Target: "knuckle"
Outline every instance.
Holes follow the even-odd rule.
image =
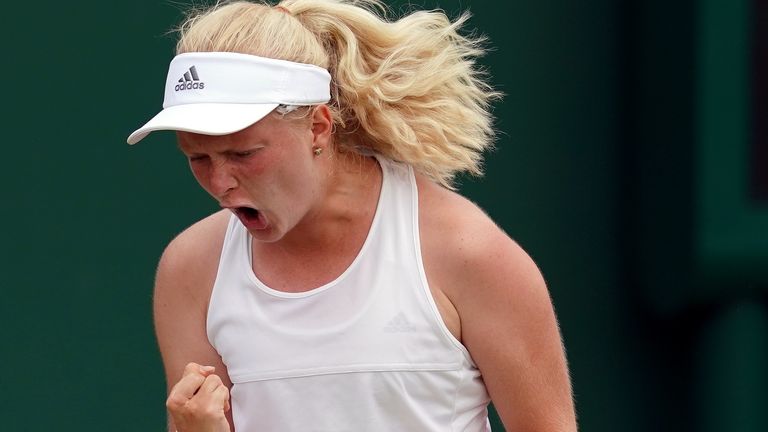
[[[166,401],[166,407],[170,410],[177,411],[183,407],[187,401],[186,399],[174,393],[170,394]]]
[[[222,398],[228,399],[229,397],[229,390],[226,386],[222,385],[215,389],[213,393],[219,397]]]
[[[205,380],[207,378],[198,373],[195,373],[191,374],[186,377],[189,382],[194,383],[198,385],[202,384]]]
[[[193,387],[198,386],[204,381],[204,377],[198,373],[186,373],[179,381],[176,386],[180,388],[187,388],[191,386]]]
[[[208,376],[205,380],[212,384],[217,385],[223,385],[223,383],[221,379],[218,375],[214,374]]]

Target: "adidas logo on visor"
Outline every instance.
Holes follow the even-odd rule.
[[[191,66],[188,71],[184,73],[182,77],[177,81],[180,83],[175,86],[175,91],[180,91],[194,89],[204,89],[205,82],[201,82],[195,66]]]

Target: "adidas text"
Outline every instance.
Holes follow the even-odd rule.
[[[175,91],[178,91],[194,89],[200,89],[200,90],[204,89],[204,87],[205,83],[201,82],[200,83],[196,82],[185,82],[187,83],[177,84],[175,87]]]

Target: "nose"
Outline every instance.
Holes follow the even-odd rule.
[[[211,164],[211,169],[209,173],[209,183],[211,188],[211,192],[216,196],[220,197],[224,196],[229,192],[238,186],[238,181],[231,171],[231,167],[225,162],[217,161]]]

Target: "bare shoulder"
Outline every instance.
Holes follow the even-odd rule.
[[[158,282],[162,282],[161,277],[171,277],[176,282],[167,287],[179,286],[180,282],[207,281],[214,282],[211,278],[215,276],[226,228],[229,220],[230,211],[222,210],[207,217],[197,222],[182,232],[169,243],[164,252],[158,266]],[[166,288],[162,284],[158,284],[158,288]]]
[[[215,279],[229,215],[229,211],[220,211],[192,225],[172,240],[166,248],[159,262],[155,281],[154,300],[155,321],[157,326],[167,320],[178,320],[178,314],[184,313],[204,324],[211,292]]]
[[[482,374],[492,400],[508,430],[550,431],[576,431],[576,426],[569,376],[558,326],[547,287],[537,266],[525,251],[472,202],[423,178],[418,178],[420,226],[424,266],[431,289],[438,296],[444,294],[456,310],[460,323],[461,342],[465,345]]]
[[[160,262],[172,265],[199,264],[199,262],[219,253],[223,244],[224,234],[229,220],[230,212],[226,210],[221,210],[193,224],[178,235],[167,245]]]
[[[513,240],[481,209],[474,203],[457,193],[442,187],[424,178],[417,178],[420,197],[420,226],[423,253],[439,259],[435,262],[442,262],[441,270],[451,274],[451,280],[460,280],[475,279],[479,282],[489,278],[497,278],[503,275],[507,282],[534,282],[543,287],[543,280],[537,266],[525,251]],[[448,284],[445,288],[454,296],[459,296],[471,290],[475,296],[478,285]],[[504,290],[513,290],[523,284],[506,283]],[[481,284],[487,288],[492,288],[486,284]]]
[[[472,318],[478,316],[491,317],[490,312],[496,310],[502,315],[511,319],[506,324],[514,325],[514,321],[532,322],[551,315],[551,303],[548,290],[538,267],[525,251],[514,241],[477,205],[455,192],[446,189],[426,179],[418,179],[420,195],[420,229],[423,260],[431,288],[445,294],[457,310],[461,323],[462,341],[471,348],[473,334],[481,337],[488,320],[476,321]]]

